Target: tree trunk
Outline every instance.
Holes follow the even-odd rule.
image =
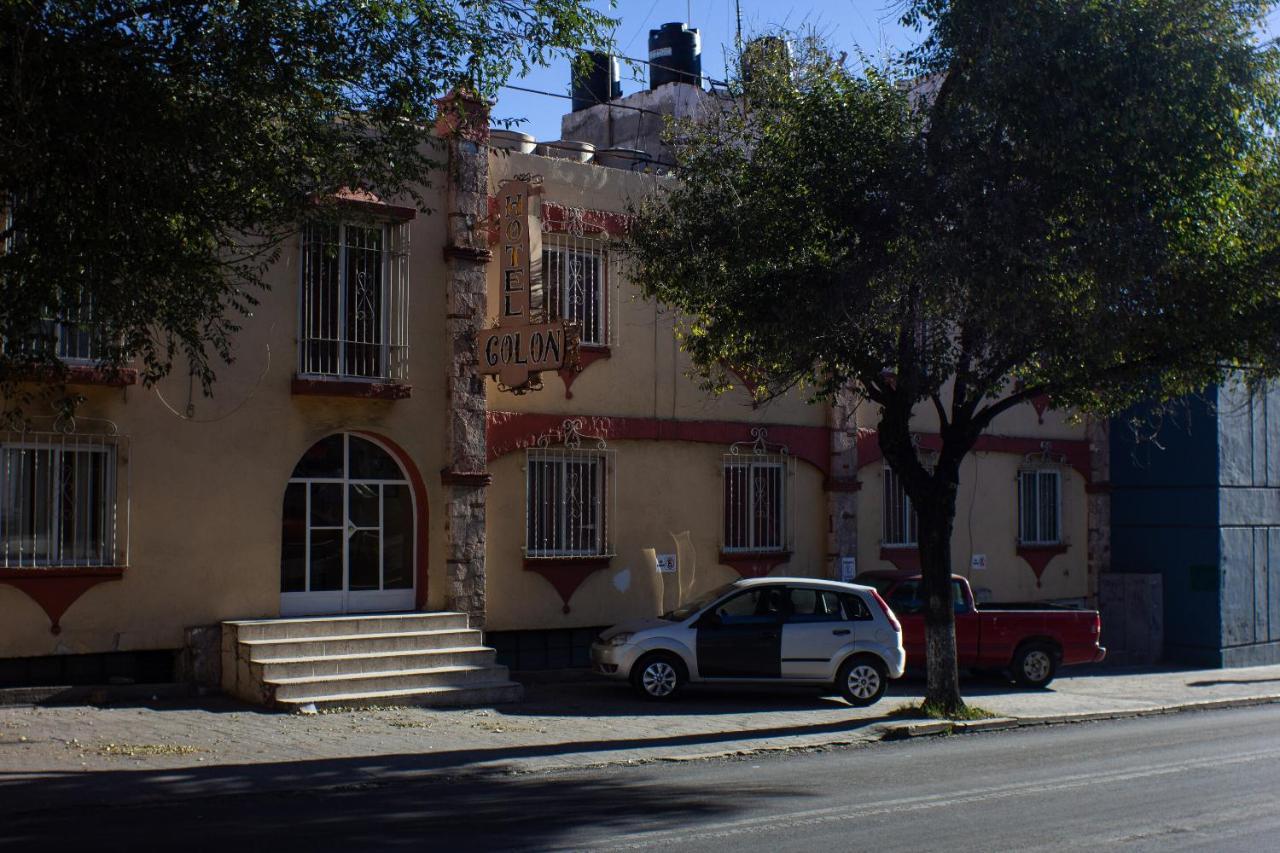
[[[951,540],[955,511],[955,487],[951,484],[938,482],[917,508],[919,520],[919,545],[922,575],[922,597],[924,601],[927,682],[925,704],[945,715],[953,714],[965,706],[959,691],[953,593],[951,578]]]

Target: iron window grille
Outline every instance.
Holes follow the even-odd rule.
[[[526,535],[524,552],[526,557],[578,557],[611,556],[613,552],[610,524],[616,504],[615,451],[608,448],[603,438],[582,435],[583,423],[580,419],[567,419],[556,437],[560,443],[553,445],[553,436],[543,436],[535,447],[526,450]]]
[[[120,472],[122,457],[127,459],[127,438],[118,435],[113,423],[60,417],[47,432],[27,429],[0,432],[0,567],[7,569],[122,566],[128,563],[128,478]],[[91,423],[102,425],[96,432],[83,429]]]
[[[1019,543],[1025,545],[1056,545],[1061,543],[1061,474],[1059,470],[1048,468],[1020,470],[1018,476]]]
[[[542,290],[530,293],[530,309],[532,314],[545,316],[549,319],[564,319],[577,324],[580,330],[580,343],[592,346],[610,346],[616,343],[612,319],[610,257],[605,233],[588,235],[580,214],[570,210],[567,232],[544,232],[542,258]]]
[[[883,523],[882,544],[888,547],[918,547],[918,517],[910,499],[893,469],[885,465],[883,471]]]
[[[723,498],[723,528],[722,551],[727,552],[783,552],[791,549],[793,537],[792,520],[794,515],[792,503],[795,463],[786,446],[768,444],[766,428],[752,428],[752,441],[734,443],[722,460]]]
[[[409,228],[408,223],[344,222],[307,224],[303,233],[301,271],[299,374],[310,376],[378,380],[397,382],[407,380],[408,354],[408,266]]]

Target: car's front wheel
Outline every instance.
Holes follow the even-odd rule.
[[[633,687],[645,699],[660,701],[669,700],[679,693],[687,680],[687,672],[683,663],[676,655],[665,652],[654,652],[642,657],[632,669],[630,679]]]
[[[874,704],[884,695],[888,683],[887,670],[883,662],[871,655],[857,655],[845,661],[837,672],[836,687],[846,701],[855,706],[864,707]]]

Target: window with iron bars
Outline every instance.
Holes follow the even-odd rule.
[[[0,433],[0,565],[7,569],[51,567],[87,567],[124,565],[127,548],[127,521],[122,522],[117,507],[127,504],[127,495],[123,496],[117,468],[122,437],[57,432],[12,431]]]
[[[581,436],[581,421],[569,419],[560,432],[561,443],[553,447],[548,436],[526,451],[526,494],[525,557],[560,557],[612,556],[612,543],[609,527],[616,501],[616,483],[613,474],[613,451],[607,448],[603,439]]]
[[[751,428],[752,441],[735,443],[724,456],[722,462],[723,498],[723,513],[722,550],[726,552],[783,552],[791,549],[793,508],[791,485],[794,473],[794,461],[785,446],[770,444],[767,440],[767,429],[763,427]]]
[[[1026,545],[1042,545],[1061,544],[1060,496],[1061,492],[1061,476],[1059,470],[1049,469],[1020,470],[1018,477],[1019,511],[1019,543]]]
[[[543,239],[543,286],[547,317],[573,321],[579,325],[582,344],[604,346],[612,343],[608,299],[609,266],[607,249],[601,241],[565,234],[544,234]],[[535,311],[539,306],[530,304]]]
[[[783,551],[788,549],[788,480],[786,462],[781,459],[748,460],[735,457],[725,461],[723,469],[724,504],[723,550],[748,552]]]
[[[305,227],[302,240],[299,373],[309,376],[397,381],[407,379],[408,348],[407,335],[408,309],[407,265],[408,225],[370,222],[310,223]]]
[[[895,472],[886,464],[883,477],[884,491],[882,544],[886,546],[913,547],[918,546],[918,519],[910,498],[907,494]]]

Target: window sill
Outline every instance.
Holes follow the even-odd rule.
[[[789,562],[793,553],[789,550],[757,551],[728,551],[721,549],[718,562],[734,569],[743,578],[763,577],[779,566]]]
[[[318,378],[295,375],[292,381],[291,392],[294,396],[315,396],[386,400],[409,399],[412,386],[402,383],[379,380],[370,380],[352,377],[346,378]]]
[[[562,613],[571,613],[569,602],[579,586],[595,571],[608,568],[614,555],[604,555],[524,557],[524,569],[539,574],[550,583],[562,599],[563,605]]]
[[[17,579],[28,579],[32,580],[64,578],[95,577],[121,577],[125,570],[125,566],[34,566],[32,567],[12,569],[13,568],[0,569],[0,580]]]
[[[29,381],[43,383],[56,383],[61,382],[68,385],[85,386],[97,386],[121,388],[138,384],[138,370],[131,368],[122,368],[118,370],[101,369],[90,363],[66,363],[66,375],[60,375],[56,370],[45,368],[32,370],[24,377]]]

